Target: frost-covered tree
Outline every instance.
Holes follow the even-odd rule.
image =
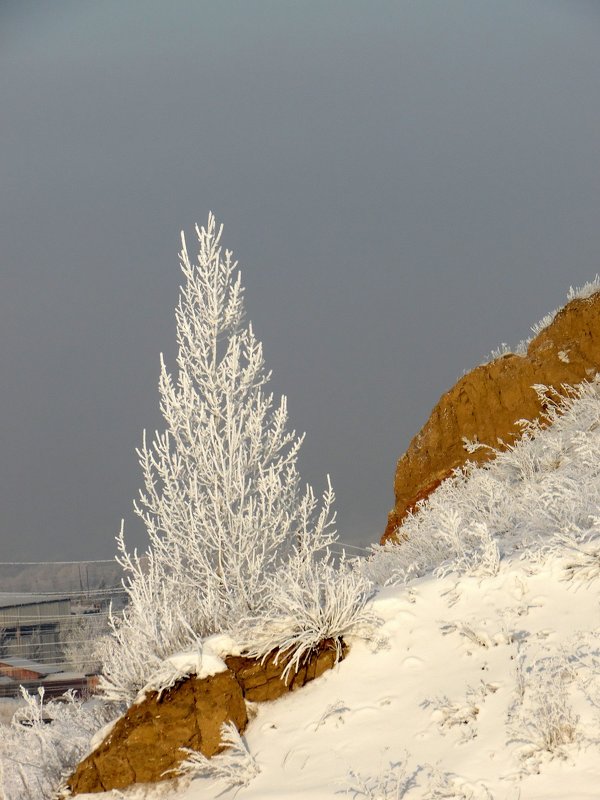
[[[245,319],[243,286],[231,251],[221,249],[221,230],[211,213],[206,227],[196,228],[199,250],[196,262],[190,258],[183,233],[180,260],[185,280],[176,311],[178,353],[176,378],[169,373],[161,356],[160,406],[167,428],[149,443],[146,436],[138,453],[145,483],[134,509],[147,527],[150,545],[145,557],[128,554],[122,532],[118,538],[120,562],[128,574],[129,609],[122,621],[113,621],[114,634],[104,658],[108,684],[116,694],[120,686],[126,693],[142,683],[150,668],[175,649],[216,631],[227,631],[240,638],[256,629],[256,620],[271,620],[275,638],[263,640],[274,646],[283,635],[281,618],[273,619],[274,593],[281,590],[281,571],[290,565],[289,580],[313,585],[307,600],[306,627],[296,613],[294,629],[333,632],[314,622],[314,585],[336,579],[349,590],[358,615],[367,584],[347,569],[332,575],[327,547],[335,540],[333,503],[334,495],[329,482],[320,504],[310,486],[302,489],[296,461],[303,437],[289,430],[286,397],[276,401],[266,388],[270,375],[264,364],[262,345]],[[306,639],[292,650],[308,647]]]
[[[61,637],[63,658],[70,668],[76,671],[86,673],[96,672],[102,668],[98,656],[98,652],[100,639],[108,633],[108,622],[105,614],[73,614],[61,624]]]

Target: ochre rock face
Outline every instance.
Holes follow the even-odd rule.
[[[395,505],[388,518],[388,524],[380,542],[398,539],[398,529],[407,513],[436,489],[443,480],[468,460],[481,463],[494,457],[486,447],[469,454],[464,447],[463,437],[500,449],[514,442],[520,434],[519,419],[534,420],[540,416],[543,407],[533,386],[541,383],[560,391],[563,384],[574,385],[593,378],[600,369],[600,292],[587,299],[574,299],[558,312],[553,321],[530,342],[526,355],[505,355],[490,363],[477,367],[460,379],[452,389],[443,395],[433,410],[427,423],[412,441],[397,465],[394,485]]]
[[[336,659],[335,642],[326,639],[285,682],[281,677],[288,660],[274,653],[264,660],[231,656],[226,658],[227,670],[203,679],[190,676],[160,695],[156,692],[149,693],[142,702],[132,705],[116,723],[104,741],[81,762],[66,784],[73,795],[123,789],[135,783],[147,783],[173,778],[178,766],[186,757],[180,748],[190,748],[210,757],[221,749],[220,729],[223,722],[230,721],[243,733],[248,721],[246,701],[272,700],[301,687],[334,666]]]
[[[153,782],[174,776],[167,771],[176,768],[186,756],[180,749],[187,747],[211,756],[220,749],[220,725],[231,719],[242,732],[248,721],[242,691],[233,674],[228,670],[200,680],[192,676],[161,694],[152,691],[141,703],[132,705],[118,721],[104,742],[81,763],[67,783],[73,794],[121,789],[134,783]]]
[[[334,643],[330,640],[326,640],[300,667],[297,671],[293,671],[286,682],[282,679],[282,674],[288,660],[280,658],[274,653],[263,662],[253,658],[230,656],[226,659],[227,665],[234,673],[243,693],[244,698],[251,702],[259,702],[277,699],[288,692],[296,690],[316,678],[335,665],[336,659],[336,652]],[[342,648],[341,656],[345,656],[345,649]]]

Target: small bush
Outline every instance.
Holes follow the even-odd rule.
[[[297,669],[305,658],[324,640],[333,640],[340,656],[341,639],[348,634],[365,628],[373,622],[373,617],[364,608],[373,591],[370,583],[343,559],[336,567],[328,557],[316,560],[298,548],[284,569],[277,572],[269,581],[269,602],[261,619],[251,618],[242,622],[241,636],[247,653],[259,657],[276,649],[289,659],[282,677],[286,679],[287,675]]]
[[[527,671],[521,662],[518,666],[517,697],[521,705],[510,714],[509,729],[515,741],[523,742],[525,746],[523,753],[525,758],[537,753],[547,753],[559,756],[563,754],[563,746],[573,743],[578,737],[578,725],[579,719],[572,707],[569,696],[568,685],[572,676],[572,669],[563,656],[551,656],[537,660]]]
[[[36,697],[22,690],[24,704],[15,713],[10,725],[0,727],[0,795],[5,800],[42,800],[54,797],[64,779],[75,767],[87,752],[92,738],[96,731],[117,715],[119,710],[115,705],[102,702],[97,699],[84,702],[80,701],[71,693],[66,693],[61,699],[44,702],[44,691],[40,688]]]
[[[191,777],[204,777],[211,778],[215,781],[222,781],[226,788],[246,786],[259,774],[260,768],[255,759],[249,751],[246,742],[232,722],[222,724],[221,733],[221,739],[226,748],[222,753],[215,755],[209,759],[200,752],[185,748],[186,758],[178,768],[178,773]]]
[[[406,757],[403,761],[395,762],[390,762],[386,768],[382,768],[378,774],[373,776],[365,776],[352,770],[348,773],[347,784],[344,790],[346,794],[351,794],[354,800],[401,800],[414,784],[413,776],[407,775]]]

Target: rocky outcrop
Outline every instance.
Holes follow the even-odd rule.
[[[230,656],[226,658],[226,664],[233,673],[242,691],[244,698],[251,702],[262,702],[276,699],[289,692],[298,689],[321,675],[336,664],[336,644],[331,640],[325,640],[320,646],[307,660],[303,662],[297,671],[292,672],[287,681],[283,680],[282,675],[287,662],[273,654],[263,662],[253,658]],[[345,649],[342,645],[341,658],[345,656]]]
[[[162,692],[150,691],[142,701],[131,706],[112,728],[105,739],[78,767],[66,783],[72,794],[92,793],[125,788],[131,784],[154,782],[172,778],[185,756],[181,748],[190,748],[210,757],[221,749],[220,729],[223,722],[232,721],[242,733],[248,722],[246,701],[262,701],[275,699],[312,681],[336,664],[336,644],[328,639],[303,662],[298,670],[291,673],[287,682],[281,677],[288,661],[274,653],[264,660],[233,656],[226,657],[227,670],[202,679],[191,676]],[[346,653],[342,647],[341,657]]]
[[[192,676],[163,693],[151,692],[142,702],[132,705],[111,730],[107,738],[81,763],[67,783],[73,794],[121,789],[135,783],[153,782],[174,776],[168,771],[175,769],[185,756],[181,749],[185,747],[200,751],[210,757],[220,748],[220,725],[226,721],[232,720],[240,731],[244,730],[248,719],[242,691],[233,674],[228,670],[200,680]]]
[[[519,419],[538,419],[542,410],[542,404],[534,388],[535,384],[543,384],[560,391],[563,384],[574,385],[593,377],[600,369],[600,292],[588,298],[571,300],[529,344],[526,355],[509,354],[476,368],[461,378],[451,390],[444,394],[433,410],[427,423],[412,441],[397,465],[394,485],[395,505],[389,515],[386,530],[381,541],[398,538],[398,529],[407,513],[415,509],[419,501],[425,499],[449,475],[468,460],[481,463],[493,457],[493,452],[485,447],[468,454],[465,449],[463,437],[500,449],[514,442],[520,433]]]

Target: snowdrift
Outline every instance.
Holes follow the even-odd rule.
[[[126,796],[200,800],[235,791],[238,799],[297,798],[448,798],[510,800],[576,800],[595,797],[600,779],[598,744],[600,733],[600,624],[597,593],[600,587],[600,383],[593,382],[548,407],[547,426],[527,424],[522,440],[487,465],[461,471],[444,483],[407,524],[408,541],[399,547],[378,547],[361,568],[381,586],[369,606],[377,619],[368,634],[353,638],[347,660],[299,692],[261,706],[237,747],[227,756],[215,756],[209,775],[204,764],[172,786],[159,789],[139,787]]]

